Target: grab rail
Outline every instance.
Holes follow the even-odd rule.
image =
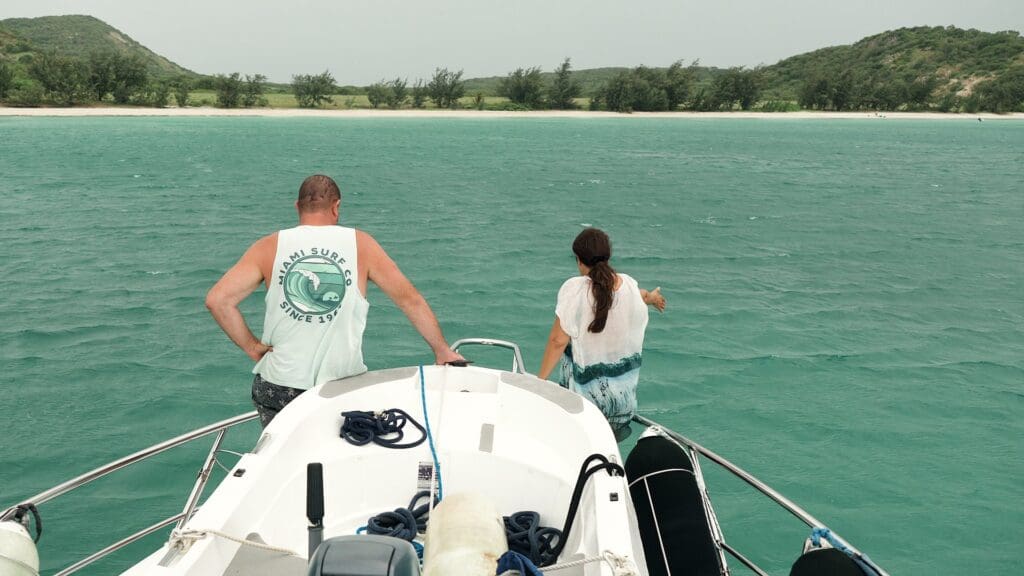
[[[201,468],[183,511],[171,517],[131,535],[69,566],[58,572],[56,576],[66,576],[176,521],[179,528],[187,522],[195,512],[197,504],[209,477],[212,465],[215,460],[225,433],[229,429],[258,418],[258,412],[252,411],[208,425],[159,443],[97,468],[62,483],[25,500],[18,504],[7,509],[0,513],[0,520],[6,519],[15,513],[20,506],[32,504],[37,506],[94,481],[116,471],[176,447],[215,433],[217,437]]]
[[[450,348],[456,353],[461,346],[468,345],[476,345],[493,346],[510,349],[513,354],[512,372],[525,374],[525,366],[520,349],[517,344],[508,341],[482,338],[467,338],[456,341]]]
[[[57,573],[53,576],[65,576],[70,575],[117,550],[145,537],[185,517],[185,512],[177,514],[129,536],[71,565]]]
[[[197,429],[179,436],[154,445],[90,471],[38,494],[20,503],[39,505],[113,472],[163,452],[167,450],[221,430],[225,430],[242,423],[255,419],[259,416],[255,410],[212,424]],[[18,506],[14,506],[4,512],[0,517],[4,517]]]
[[[658,423],[636,413],[631,420],[645,426],[654,426],[674,440],[691,448],[723,468],[775,502],[811,528],[825,528],[826,525],[799,506],[769,486],[727,459],[691,440]],[[832,531],[833,537],[852,552],[867,565],[878,572],[879,576],[889,576],[886,572],[851,544]],[[737,558],[746,564],[747,559]],[[732,548],[725,548],[732,554]]]

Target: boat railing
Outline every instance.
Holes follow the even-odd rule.
[[[257,411],[252,411],[205,426],[159,443],[92,470],[35,495],[0,513],[0,520],[8,519],[22,506],[38,506],[110,474],[174,448],[216,433],[212,447],[208,453],[182,511],[133,534],[57,572],[54,576],[67,576],[120,549],[171,524],[177,523],[176,529],[184,525],[198,509],[198,503],[215,464],[219,464],[216,454],[229,451],[220,449],[227,430],[258,418]]]
[[[525,366],[519,346],[512,342],[501,340],[481,338],[467,338],[456,341],[450,348],[457,353],[461,346],[472,345],[493,346],[511,350],[513,355],[512,372],[525,374]]]
[[[637,414],[633,416],[633,421],[648,427],[656,427],[673,440],[692,449],[725,470],[743,481],[776,503],[812,529],[825,529],[826,525],[799,506],[751,474],[727,459],[680,434],[646,417]],[[835,533],[830,531],[834,539],[881,576],[888,576],[887,572],[877,565],[855,547]],[[757,574],[765,574],[765,572],[731,546],[721,542],[723,549]]]

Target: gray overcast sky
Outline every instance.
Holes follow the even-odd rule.
[[[665,66],[678,59],[700,59],[703,64],[717,66],[771,64],[791,55],[827,46],[850,43],[869,35],[904,26],[947,25],[991,31],[1024,29],[1024,0],[701,0],[430,0],[247,0],[0,0],[0,19],[62,14],[89,14],[103,20],[174,62],[200,73],[261,73],[278,82],[287,82],[297,73],[318,73],[328,68],[340,84],[367,84],[386,77],[429,78],[435,67],[464,70],[464,78],[506,74],[518,67],[538,66],[550,71],[568,55],[576,69],[610,66]]]

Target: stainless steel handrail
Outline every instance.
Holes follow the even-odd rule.
[[[186,513],[182,512],[168,518],[151,526],[133,534],[77,562],[55,574],[54,576],[67,576],[87,566],[111,553],[137,541],[179,520],[184,519]]]
[[[821,527],[825,525],[797,505],[752,475],[723,457],[693,441],[675,432],[670,429],[640,415],[635,415],[633,420],[647,426],[656,426],[673,439],[691,447],[701,454],[718,464],[749,484],[776,502],[810,527]]]
[[[225,436],[227,429],[223,429],[218,431],[215,439],[199,473],[182,512],[182,517],[176,525],[175,530],[181,530],[191,517],[204,490],[213,468],[216,458],[218,452]]]
[[[646,426],[656,426],[672,439],[688,446],[742,480],[763,494],[771,499],[811,528],[826,528],[826,525],[796,504],[769,486],[741,468],[723,457],[693,441],[654,421],[638,414],[633,416],[633,421]],[[832,536],[882,576],[889,576],[886,572],[851,544],[832,531]]]
[[[111,473],[180,445],[216,432],[227,429],[242,423],[258,418],[258,412],[252,411],[202,427],[187,433],[154,445],[90,471],[58,485],[23,501],[21,504],[32,504],[39,505],[104,476]],[[4,517],[18,506],[13,506],[5,511],[0,517]]]
[[[137,532],[61,570],[54,576],[65,576],[71,574],[116,551],[164,527],[176,522],[181,526],[194,514],[199,499],[207,482],[225,433],[230,428],[258,418],[258,412],[252,411],[196,429],[187,433],[154,445],[90,471],[38,494],[0,513],[0,519],[6,518],[20,506],[27,504],[39,505],[96,480],[111,473],[176,447],[215,433],[217,437],[203,464],[183,511],[160,522]]]
[[[513,363],[511,371],[516,373],[525,374],[525,366],[520,349],[517,344],[508,341],[482,338],[466,338],[457,341],[451,345],[451,349],[457,352],[460,347],[466,345],[476,345],[493,346],[505,348],[512,350],[513,354]]]
[[[723,541],[719,543],[726,552],[739,561],[750,570],[759,576],[769,576],[767,573],[737,550],[727,543]]]

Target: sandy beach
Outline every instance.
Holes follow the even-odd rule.
[[[588,111],[489,111],[469,110],[363,109],[341,110],[282,108],[225,109],[209,107],[171,108],[113,107],[28,108],[0,107],[0,116],[59,117],[233,117],[271,117],[290,118],[313,117],[357,118],[574,118],[582,119],[607,118],[752,119],[779,120],[812,119],[867,119],[872,120],[895,119],[944,120],[1023,120],[1024,113],[1002,114],[983,113],[967,114],[925,112],[824,112],[808,111],[775,113],[757,112],[639,112],[630,114]]]

